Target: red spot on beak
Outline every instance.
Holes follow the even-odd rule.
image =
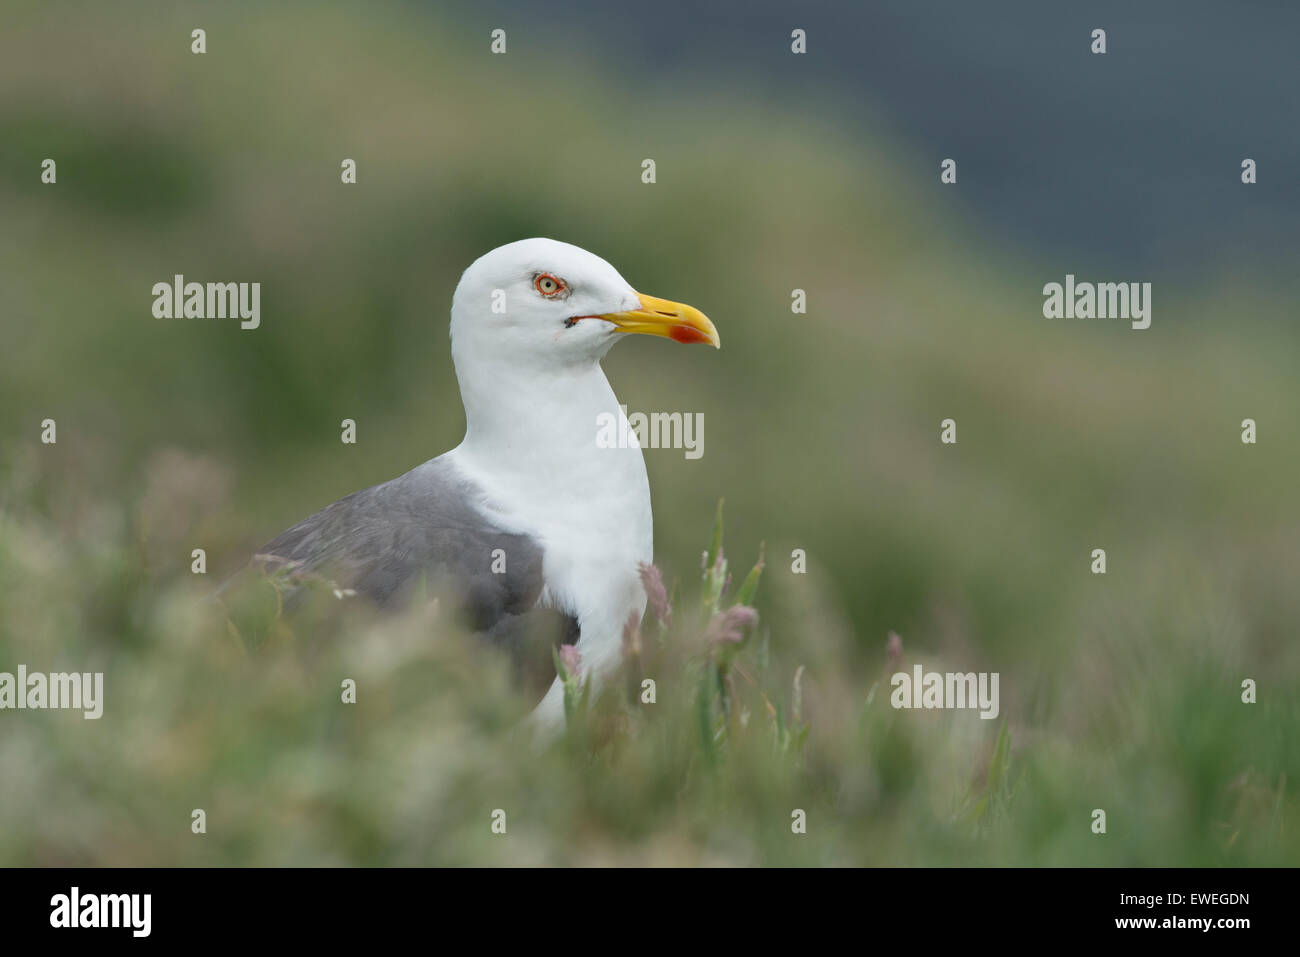
[[[710,342],[709,338],[703,333],[691,326],[685,325],[678,325],[672,327],[669,332],[669,336],[675,341],[685,344],[707,343]]]

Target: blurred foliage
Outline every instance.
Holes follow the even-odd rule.
[[[26,864],[634,863],[899,864],[1278,864],[1299,861],[1300,589],[1300,431],[1296,397],[1295,278],[1230,270],[1155,289],[1153,327],[1041,320],[1041,286],[1071,270],[1046,251],[1035,262],[1009,258],[947,204],[930,169],[877,129],[837,129],[834,102],[755,105],[737,83],[616,75],[574,36],[532,43],[515,31],[508,56],[489,56],[486,24],[402,5],[368,7],[364,19],[332,4],[181,6],[131,18],[106,5],[13,2],[0,40],[0,334],[0,670],[105,670],[106,713],[0,712],[0,862]],[[722,352],[628,341],[605,364],[629,409],[703,412],[705,456],[648,450],[659,562],[670,579],[689,581],[716,499],[727,495],[729,554],[766,554],[757,625],[726,673],[745,695],[729,712],[703,621],[673,623],[653,718],[601,695],[589,703],[590,729],[540,753],[519,730],[521,703],[493,662],[479,660],[426,606],[389,621],[337,600],[268,632],[253,651],[234,639],[205,596],[274,533],[348,492],[391,477],[457,443],[464,427],[445,333],[450,294],[462,269],[488,248],[529,235],[552,235],[604,255],[640,290],[697,304],[721,329]],[[1004,721],[888,708],[889,630],[903,634],[907,667],[1000,672]],[[152,319],[150,286],[178,273],[199,281],[261,281],[263,325]],[[749,722],[716,757],[700,732],[703,701],[708,721]],[[208,549],[209,579],[189,574],[193,547]],[[1107,548],[1109,574],[1089,574],[1091,548]],[[939,444],[939,421],[957,418],[959,444]],[[337,441],[342,418],[359,422],[358,446]],[[1238,441],[1244,417],[1261,423],[1258,446]],[[509,837],[491,835],[492,809],[508,810]],[[39,422],[57,419],[58,445],[39,444]],[[208,30],[208,54],[189,53],[191,28]],[[790,315],[794,287],[808,290],[809,315]],[[339,704],[342,678],[358,680],[358,704]],[[208,835],[190,835],[194,807],[208,810]],[[358,184],[338,182],[343,158],[358,161]],[[1259,704],[1239,702],[1245,677],[1259,681]],[[58,184],[39,183],[45,156],[58,160]],[[1089,832],[1094,807],[1107,809],[1109,834]],[[642,158],[657,159],[658,184],[640,183]],[[807,810],[808,834],[791,835],[791,809]],[[807,550],[808,574],[791,573],[792,549]],[[705,578],[695,608],[712,601],[719,580]]]

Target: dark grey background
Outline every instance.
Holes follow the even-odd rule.
[[[959,161],[959,199],[995,240],[1024,245],[1077,265],[1150,276],[1193,275],[1212,262],[1220,268],[1275,262],[1296,253],[1300,199],[1300,131],[1298,127],[1300,4],[1288,2],[1064,2],[1021,0],[981,3],[928,0],[706,3],[674,0],[640,3],[577,0],[543,5],[525,0],[481,0],[460,10],[483,28],[517,26],[520,38],[549,26],[558,57],[587,57],[606,64],[611,82],[653,85],[696,74],[711,84],[749,89],[752,95],[839,117],[844,126],[891,133],[927,165],[951,156]],[[1243,192],[1240,163],[1248,155],[1259,164],[1258,184]],[[790,30],[797,26],[808,32],[809,53],[790,55]],[[1107,30],[1108,54],[1091,54],[1091,30]]]

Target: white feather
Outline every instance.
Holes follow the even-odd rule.
[[[629,617],[641,618],[647,601],[637,567],[653,559],[653,530],[649,487],[642,452],[634,439],[621,448],[603,448],[597,442],[603,413],[623,422],[623,434],[634,436],[599,361],[621,334],[608,323],[592,317],[565,329],[561,315],[595,315],[638,307],[637,294],[607,262],[579,248],[549,240],[527,240],[494,250],[467,269],[454,295],[451,321],[452,351],[466,413],[466,436],[448,456],[462,473],[486,491],[486,509],[507,529],[533,537],[543,548],[544,591],[539,603],[565,610],[578,618],[583,669],[597,680],[619,661],[623,629]],[[562,691],[558,678],[534,713],[539,724],[554,728],[563,722]],[[571,290],[563,302],[545,301],[532,286],[537,271],[561,277]],[[505,313],[493,311],[492,303],[505,300]]]

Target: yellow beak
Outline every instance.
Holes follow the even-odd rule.
[[[720,337],[714,325],[707,317],[694,307],[676,302],[638,294],[642,309],[605,314],[597,317],[613,324],[622,332],[647,334],[667,337],[681,343],[708,343],[720,349]]]

